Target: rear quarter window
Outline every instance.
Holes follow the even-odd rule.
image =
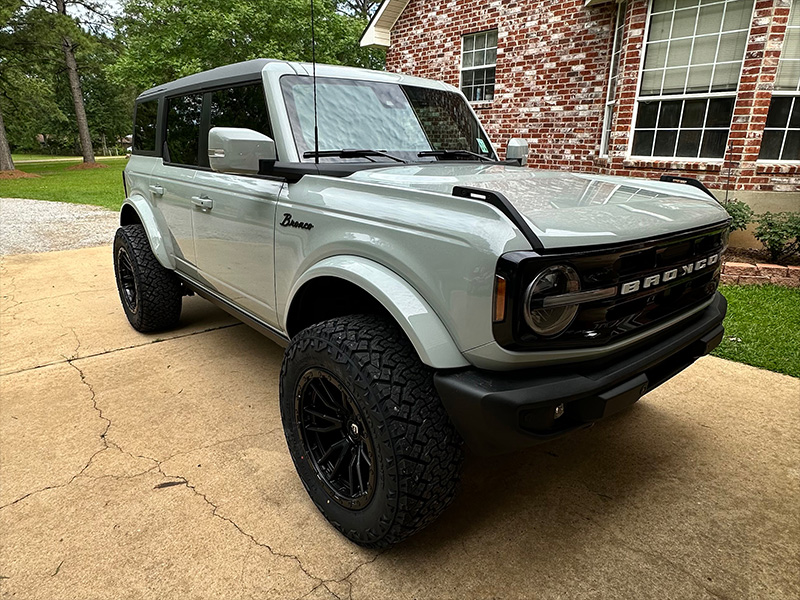
[[[158,100],[151,100],[137,103],[135,114],[133,142],[133,152],[152,153],[156,151],[156,139],[158,108]]]

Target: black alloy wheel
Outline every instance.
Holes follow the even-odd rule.
[[[321,369],[309,369],[302,375],[298,384],[295,407],[299,436],[319,479],[330,495],[338,504],[349,509],[361,509],[369,503],[375,491],[375,456],[374,443],[355,400],[342,384],[331,373]]]
[[[120,291],[123,301],[131,313],[136,313],[138,306],[138,302],[135,277],[132,264],[129,256],[124,247],[120,246],[117,252],[117,265],[119,276]]]

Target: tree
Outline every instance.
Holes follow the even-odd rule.
[[[2,109],[0,106],[0,172],[5,171],[12,171],[16,169],[11,155],[11,151],[8,142],[2,113]]]
[[[140,91],[177,78],[222,65],[262,57],[290,60],[311,61],[310,0],[187,0],[179,5],[169,0],[126,0],[123,5],[123,15],[117,22],[117,38],[124,41],[126,48],[113,68],[118,82],[133,83]],[[380,50],[359,48],[358,41],[366,23],[361,19],[341,14],[333,0],[315,0],[317,61],[381,69],[385,58]]]
[[[338,9],[341,13],[357,17],[365,21],[369,20],[377,9],[377,7],[381,4],[381,0],[342,0],[337,3]]]

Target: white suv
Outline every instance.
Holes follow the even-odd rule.
[[[367,547],[383,547],[399,541],[435,519],[454,497],[464,442],[480,454],[498,453],[552,439],[622,409],[717,346],[727,305],[717,289],[729,215],[696,180],[653,181],[524,168],[526,144],[513,139],[502,162],[463,94],[448,84],[382,72],[318,65],[316,83],[308,64],[258,59],[194,75],[144,92],[136,102],[133,153],[124,175],[126,195],[113,251],[121,303],[132,326],[143,332],[177,325],[183,295],[196,292],[287,348],[281,372],[281,410],[289,450],[308,493],[330,522],[350,539]]]

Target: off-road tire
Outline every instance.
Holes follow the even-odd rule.
[[[115,275],[121,302],[126,315],[131,325],[139,332],[153,332],[166,330],[175,327],[179,321],[182,303],[182,294],[181,283],[172,271],[163,267],[152,252],[147,235],[142,225],[135,224],[119,227],[116,233],[113,247]],[[129,283],[132,279],[135,287],[131,293]]]
[[[370,315],[358,315],[332,319],[310,326],[295,336],[286,350],[281,369],[280,400],[282,419],[288,447],[300,478],[313,502],[333,526],[355,543],[368,548],[383,548],[398,543],[435,520],[453,500],[458,484],[463,453],[462,440],[451,423],[434,387],[432,370],[421,362],[406,336],[391,319]],[[377,458],[374,491],[367,505],[357,509],[341,506],[326,488],[303,441],[298,405],[299,384],[303,377],[321,371],[329,373],[340,382],[358,406]]]

